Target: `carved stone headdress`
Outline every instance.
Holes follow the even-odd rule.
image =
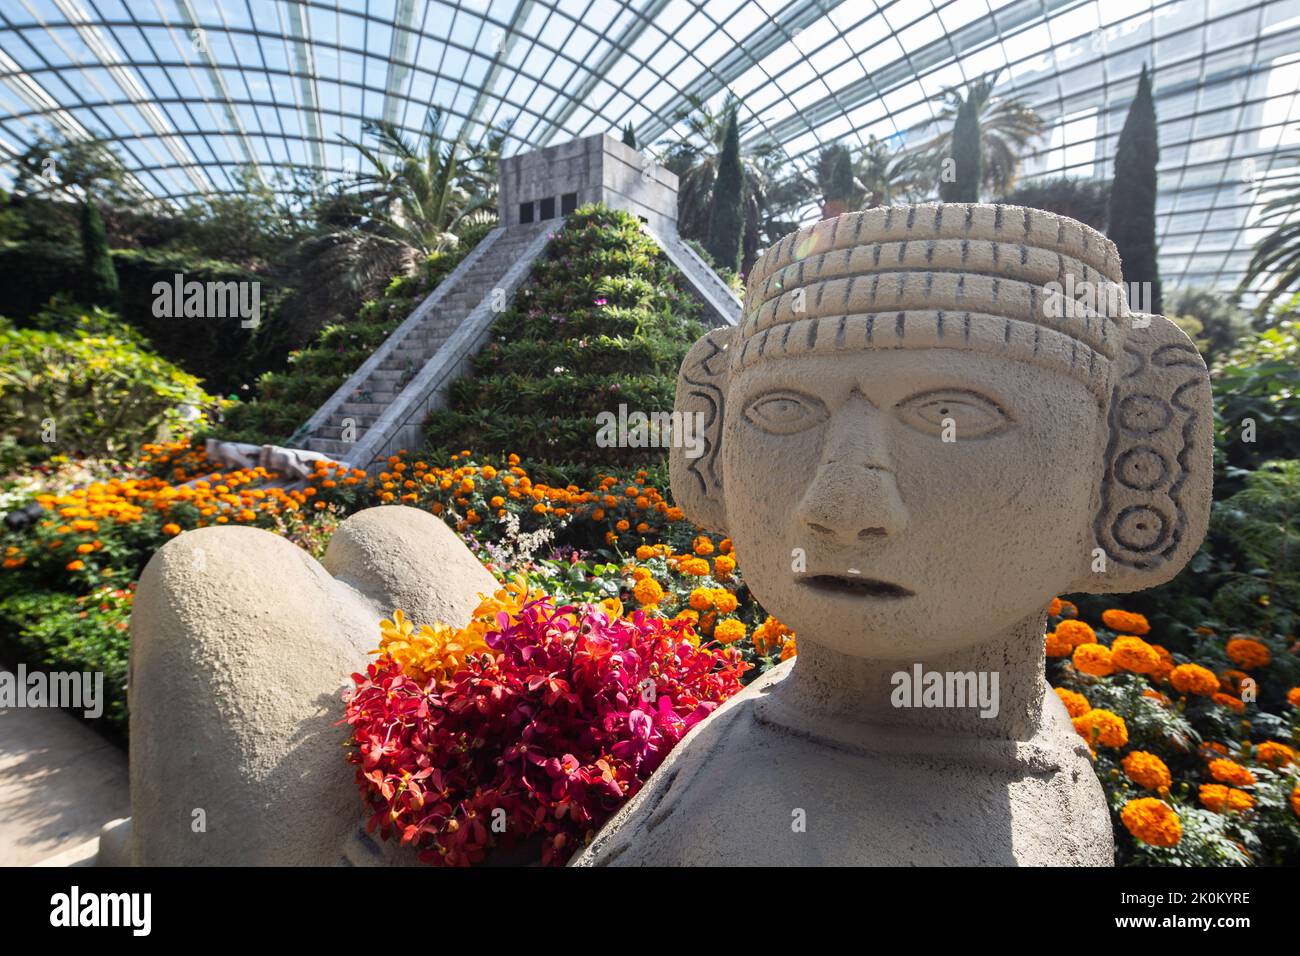
[[[678,375],[676,411],[705,414],[705,453],[694,460],[675,448],[670,457],[673,493],[692,521],[719,531],[727,530],[719,453],[730,376],[767,358],[894,348],[940,348],[992,351],[1061,371],[1082,381],[1095,396],[1110,427],[1093,536],[1107,558],[1107,571],[1080,581],[1079,590],[1101,593],[1147,588],[1173,577],[1199,546],[1208,518],[1212,467],[1211,400],[1206,365],[1186,335],[1164,317],[1131,312],[1121,281],[1120,260],[1112,242],[1090,228],[1066,217],[1020,207],[961,204],[928,204],[880,208],[847,214],[792,233],[759,257],[748,280],[744,317],[736,327],[711,331],[693,346]]]

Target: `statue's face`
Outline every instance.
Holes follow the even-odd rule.
[[[949,349],[899,349],[767,359],[736,374],[728,390],[722,452],[728,523],[746,581],[766,609],[800,634],[848,655],[913,661],[978,643],[1045,607],[1051,597],[1071,587],[1090,563],[1090,524],[1097,509],[1106,427],[1097,401],[1080,382],[1037,366],[991,354]]]

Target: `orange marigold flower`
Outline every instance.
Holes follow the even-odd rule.
[[[180,534],[182,529],[178,524],[172,523],[163,524],[162,531],[163,533],[169,536],[174,536]]]
[[[1202,805],[1213,812],[1222,813],[1226,811],[1234,811],[1241,812],[1251,809],[1255,802],[1251,795],[1242,790],[1225,786],[1221,784],[1204,784],[1199,787],[1198,795]]]
[[[746,635],[745,625],[739,619],[731,618],[718,623],[714,630],[713,637],[722,644],[729,644],[741,639]]]
[[[1211,775],[1217,781],[1240,787],[1250,786],[1256,784],[1256,778],[1247,768],[1227,758],[1219,758],[1211,761],[1208,768]]]
[[[700,587],[702,588],[696,588],[689,594],[689,603],[692,608],[698,611],[703,611],[707,610],[712,606],[714,593],[712,589]]]
[[[1300,785],[1297,785],[1293,790],[1290,796],[1290,803],[1293,811],[1297,817],[1300,817]]]
[[[734,570],[736,565],[734,559],[724,554],[719,556],[714,559],[714,572],[717,577],[724,580],[729,577]]]
[[[710,538],[704,535],[698,535],[693,542],[693,550],[696,555],[705,556],[713,553],[714,546]]]
[[[1109,628],[1117,632],[1130,635],[1142,636],[1150,632],[1150,624],[1143,615],[1116,609],[1108,609],[1102,613],[1103,623]]]
[[[1106,709],[1095,708],[1072,720],[1075,729],[1091,746],[1100,745],[1113,748],[1124,747],[1128,741],[1127,727],[1122,717]]]
[[[1114,673],[1116,669],[1110,649],[1101,644],[1093,643],[1085,643],[1077,646],[1074,651],[1072,659],[1074,667],[1083,673],[1099,677],[1109,676]]]
[[[1168,697],[1159,691],[1149,687],[1143,689],[1141,696],[1154,700],[1159,704],[1163,706],[1168,706],[1170,702]]]
[[[653,547],[644,544],[637,547],[635,553],[636,559],[644,561],[652,558],[656,555]]]
[[[1297,761],[1297,752],[1292,748],[1279,742],[1269,740],[1259,744],[1256,749],[1256,758],[1261,764],[1277,769],[1293,764]]]
[[[1300,707],[1300,687],[1293,687],[1287,692],[1286,699],[1293,706]]]
[[[1111,648],[1113,662],[1119,667],[1130,672],[1142,674],[1150,673],[1158,668],[1161,662],[1161,657],[1148,643],[1139,637],[1123,635],[1113,641]]]
[[[1183,664],[1173,668],[1169,675],[1170,681],[1177,690],[1182,693],[1208,696],[1216,692],[1219,686],[1218,678],[1212,671],[1199,665],[1193,664]]]
[[[657,605],[665,596],[662,588],[653,578],[647,577],[638,581],[633,590],[633,596],[642,606]]]
[[[1235,697],[1222,693],[1214,693],[1211,697],[1212,701],[1220,705],[1239,713],[1244,712],[1245,706],[1243,702]]]
[[[733,544],[731,539],[728,537],[723,539],[719,544],[718,549],[722,554],[730,554],[733,549]]]
[[[80,560],[73,560],[65,565],[65,570],[70,571],[79,571],[85,569],[85,564]]]
[[[1063,601],[1058,597],[1054,597],[1049,604],[1048,615],[1054,617],[1060,615],[1063,607]]]
[[[615,526],[620,533],[628,531],[630,527],[630,523],[625,519],[620,519]]]
[[[712,590],[712,598],[713,606],[722,614],[728,614],[734,612],[738,606],[738,601],[735,595],[725,588],[721,588]]]
[[[709,572],[709,566],[707,561],[702,558],[692,558],[680,563],[680,569],[682,573],[693,576],[706,576]]]
[[[1073,647],[1089,643],[1096,643],[1096,636],[1094,630],[1086,622],[1071,619],[1062,621],[1056,627],[1056,633]]]
[[[1167,804],[1158,798],[1146,797],[1129,801],[1121,812],[1121,820],[1132,836],[1143,843],[1159,847],[1172,847],[1179,843],[1182,833],[1181,824],[1177,813]]]
[[[1045,634],[1045,652],[1047,657],[1056,658],[1071,656],[1073,649],[1069,642],[1058,634],[1055,630]]]
[[[1171,774],[1166,764],[1156,755],[1143,751],[1132,751],[1123,758],[1122,765],[1126,776],[1143,788],[1157,791],[1169,788],[1172,782]]]
[[[1070,718],[1081,717],[1092,708],[1084,695],[1065,688],[1054,688],[1057,695],[1064,705]]]
[[[1248,670],[1267,666],[1271,661],[1271,652],[1267,646],[1255,639],[1235,634],[1227,643],[1225,649],[1227,656],[1238,666]]]

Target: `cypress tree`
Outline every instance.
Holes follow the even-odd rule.
[[[637,149],[637,144],[634,129],[630,121],[623,127],[622,136],[622,142],[633,149]]]
[[[724,136],[711,198],[708,232],[704,246],[718,266],[737,271],[740,269],[744,228],[743,197],[743,172],[741,164],[737,110],[733,107],[728,113],[725,121]]]
[[[120,296],[118,279],[109,249],[105,226],[95,203],[88,197],[83,204],[81,218],[81,235],[83,262],[84,304],[118,310]]]
[[[983,156],[978,112],[972,93],[968,90],[960,104],[955,118],[951,146],[955,177],[952,181],[940,181],[940,197],[947,202],[979,203],[983,171]]]
[[[1150,283],[1151,295],[1150,311],[1162,314],[1162,296],[1158,270],[1155,219],[1158,147],[1156,117],[1150,81],[1145,64],[1141,71],[1137,90],[1118,139],[1110,199],[1108,235],[1116,244],[1122,263],[1123,278],[1126,283]]]

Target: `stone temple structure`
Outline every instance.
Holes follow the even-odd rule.
[[[799,656],[768,673],[699,724],[574,862],[580,865],[666,864],[1109,865],[1114,852],[1108,812],[1086,748],[1044,678],[1044,622],[1053,595],[1134,591],[1171,579],[1195,551],[1207,526],[1212,462],[1209,376],[1195,347],[1171,321],[1128,309],[1114,245],[1073,220],[1019,207],[931,204],[847,214],[790,235],[762,256],[750,276],[744,317],[700,338],[681,365],[677,410],[705,416],[707,447],[700,458],[671,452],[672,494],[696,524],[732,536],[747,583],[767,610],[798,632]],[[321,564],[282,539],[255,529],[222,526],[189,532],[165,544],[141,575],[131,627],[132,819],[101,840],[103,862],[320,864],[406,861],[358,836],[360,812],[349,766],[340,758],[337,699],[382,616],[399,606],[416,619],[461,624],[491,579],[449,529],[429,514],[394,506],[365,510],[342,524]],[[899,699],[899,677],[921,672],[963,677],[995,692],[989,701]],[[522,167],[507,188],[513,204],[541,203]]]

